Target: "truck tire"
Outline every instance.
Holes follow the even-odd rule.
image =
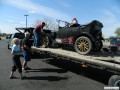
[[[91,40],[87,37],[86,36],[82,36],[78,38],[77,39],[75,42],[74,47],[77,53],[85,55],[86,54],[90,53],[92,49],[92,44]]]
[[[109,79],[108,85],[110,86],[113,86],[120,87],[120,76],[118,75],[114,75],[110,77],[112,78]]]

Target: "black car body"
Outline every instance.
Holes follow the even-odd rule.
[[[103,45],[102,42],[102,33],[101,28],[102,30],[103,25],[102,23],[96,20],[94,20],[88,24],[79,26],[80,27],[66,27],[68,26],[63,27],[59,27],[59,29],[57,33],[56,34],[56,40],[63,45],[67,44],[72,45],[73,45],[76,51],[80,54],[87,54],[91,52],[92,51],[100,51]]]

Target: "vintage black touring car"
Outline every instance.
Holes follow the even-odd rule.
[[[95,51],[96,52],[100,51],[103,45],[102,41],[103,37],[102,39],[102,33],[101,28],[102,30],[103,25],[102,23],[96,20],[93,20],[93,21],[85,25],[82,25],[78,27],[68,27],[70,26],[59,27],[59,29],[57,33],[56,31],[55,41],[63,46],[63,45],[68,44],[68,46],[71,45],[73,45],[75,50],[80,54],[87,54],[91,52],[91,51]]]
[[[101,30],[103,26],[102,23],[96,20],[93,20],[93,21],[85,25],[82,25],[78,27],[71,27],[67,26],[67,23],[65,26],[61,27],[59,25],[58,30],[59,31],[53,32],[50,30],[43,29],[42,36],[42,45],[44,45],[46,47],[51,47],[51,45],[57,45],[62,46],[67,45],[69,48],[69,44],[70,45],[74,46],[74,49],[80,54],[87,54],[91,52],[91,51],[95,51],[96,52],[100,51],[103,45],[102,40],[103,39],[102,36],[102,32]],[[20,29],[21,30],[25,31],[23,32],[29,31],[31,34],[32,42],[34,38],[34,36],[32,39],[33,33],[34,28],[16,28],[16,30],[17,30],[21,33]]]

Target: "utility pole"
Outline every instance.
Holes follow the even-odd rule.
[[[27,16],[30,16],[28,15],[24,15],[26,18],[26,28],[27,26]]]

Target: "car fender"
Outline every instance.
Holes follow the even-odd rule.
[[[80,37],[83,36],[89,37],[92,42],[95,42],[95,39],[94,38],[91,34],[84,32],[83,33],[76,37],[75,36],[75,40]]]

